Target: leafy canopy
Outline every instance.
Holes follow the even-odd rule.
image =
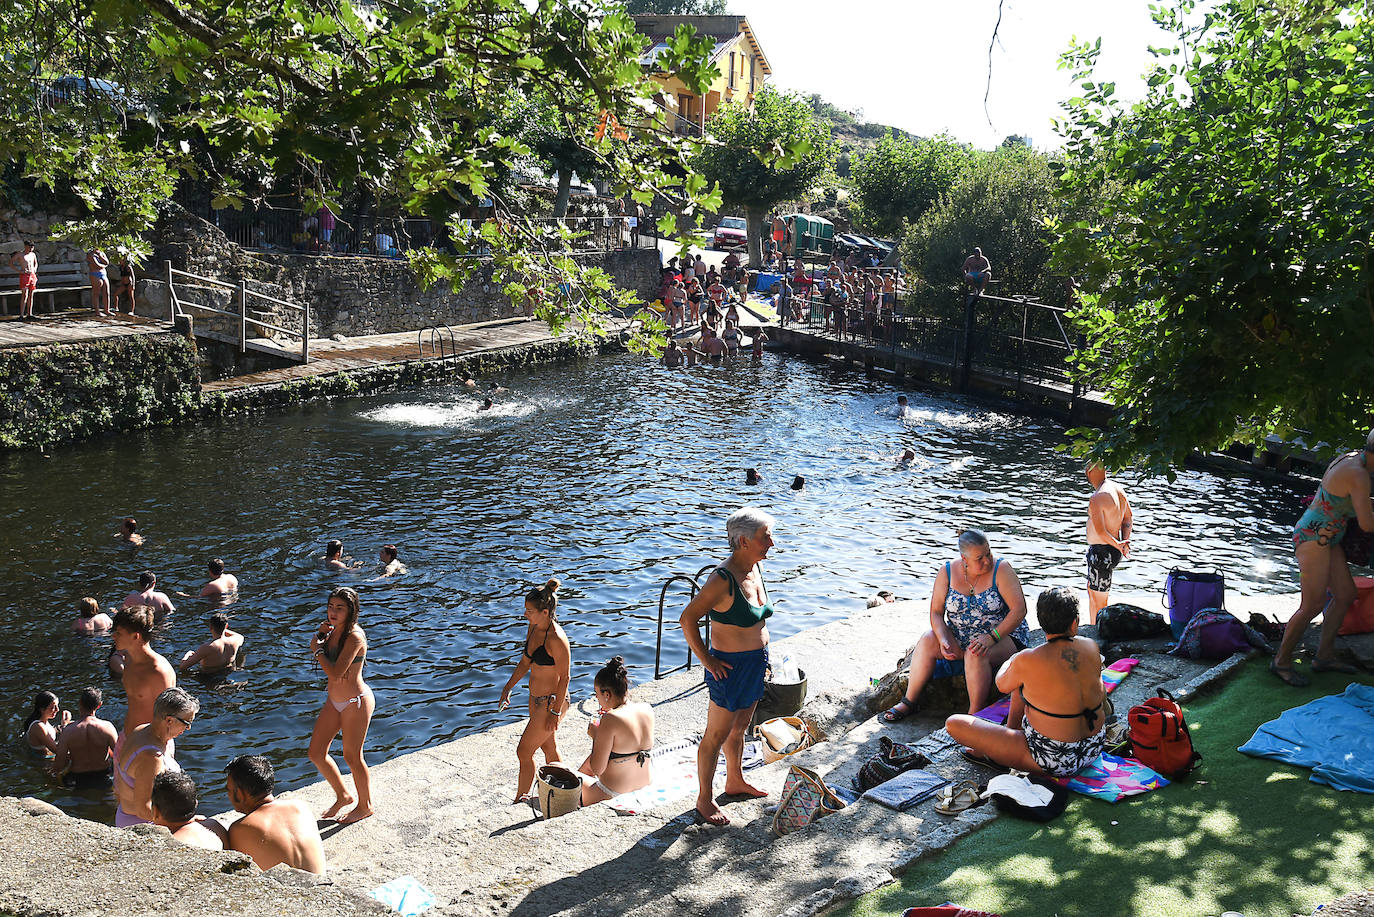
[[[1236,441],[1260,444],[1269,435],[1346,445],[1362,441],[1374,417],[1374,352],[1369,345],[1374,325],[1369,249],[1374,236],[1374,104],[1374,24],[1369,3],[1275,0],[1229,0],[1198,11],[1191,0],[1176,0],[1153,15],[1175,37],[1174,47],[1155,49],[1146,99],[1128,109],[1115,98],[1113,85],[1092,78],[1101,43],[1076,45],[1063,59],[1082,87],[1059,127],[1069,155],[1060,183],[1070,201],[1097,199],[1088,218],[1060,222],[1054,262],[1081,280],[1085,292],[1073,318],[1089,343],[1078,359],[1079,378],[1105,390],[1116,406],[1116,420],[1107,430],[1077,430],[1077,447],[1117,466],[1139,463],[1151,471],[1172,473],[1194,449],[1222,449]]]
[[[854,160],[851,167],[851,176],[855,189],[855,223],[883,235],[895,236],[901,232],[903,221],[915,221],[934,205],[969,167],[973,155],[966,146],[945,135],[919,140],[888,130],[871,151]]]
[[[830,167],[834,152],[828,128],[817,119],[809,102],[796,93],[784,93],[766,84],[755,96],[752,110],[741,102],[732,102],[719,109],[707,125],[710,136],[691,163],[704,181],[718,185],[722,201],[745,209],[749,219],[751,265],[761,262],[759,226],[766,211],[777,204],[803,196]]]

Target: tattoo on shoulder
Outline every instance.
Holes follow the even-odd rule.
[[[1061,650],[1061,655],[1068,665],[1074,671],[1078,671],[1079,651],[1072,647],[1066,647]]]

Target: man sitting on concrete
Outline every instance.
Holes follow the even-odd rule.
[[[231,824],[228,834],[228,848],[249,855],[260,869],[267,870],[281,863],[316,874],[324,874],[326,865],[322,842],[314,817],[299,802],[274,799],[275,776],[273,768],[264,756],[242,755],[232,760],[226,768],[226,785],[231,805],[245,816]]]
[[[174,604],[166,594],[156,589],[156,576],[150,571],[146,570],[139,574],[138,585],[138,591],[132,592],[126,597],[123,603],[124,609],[142,605],[153,609],[155,617],[159,620],[176,611]]]
[[[78,707],[79,717],[62,729],[57,738],[57,748],[49,770],[55,775],[61,775],[70,767],[63,780],[65,786],[78,789],[105,788],[112,786],[113,751],[118,737],[114,724],[95,715],[104,702],[102,692],[96,687],[86,687],[80,697]]]
[[[227,839],[227,830],[217,822],[197,815],[198,798],[197,789],[193,781],[182,772],[163,772],[154,777],[151,794],[152,823],[168,828],[176,840],[189,846],[212,850],[224,850]]]
[[[188,671],[199,663],[202,674],[210,675],[226,673],[234,668],[237,654],[244,642],[243,636],[229,629],[227,616],[222,613],[214,613],[209,620],[209,626],[214,636],[195,650],[186,652],[178,664],[178,669],[183,672]]]

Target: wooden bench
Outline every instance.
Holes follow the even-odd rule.
[[[47,309],[49,313],[56,311],[55,300],[57,293],[78,293],[90,290],[90,281],[85,262],[57,262],[50,264],[40,264],[38,268],[38,279],[34,302],[34,312],[38,312],[39,294],[47,294]],[[18,314],[19,294],[19,274],[6,260],[0,267],[0,301],[4,306],[4,314]],[[78,295],[78,307],[83,304]],[[14,297],[12,305],[7,297]]]

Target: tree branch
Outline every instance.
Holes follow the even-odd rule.
[[[989,44],[988,55],[987,78],[983,103],[986,118],[990,127],[994,126],[988,108],[992,76],[993,51],[998,41],[1005,0],[998,0],[997,18]]]

